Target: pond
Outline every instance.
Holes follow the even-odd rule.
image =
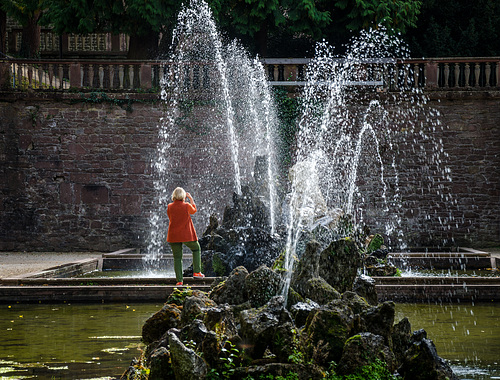
[[[489,379],[500,379],[500,305],[496,303],[482,304],[396,304],[396,322],[407,315],[413,331],[423,328],[427,331],[428,337],[434,341],[439,355],[449,361],[453,369],[460,379],[484,380]]]
[[[142,325],[149,316],[161,308],[160,304],[140,304],[22,304],[0,305],[0,329],[2,337],[0,348],[0,379],[105,379],[119,377],[128,366],[132,358],[139,356]]]
[[[132,358],[139,356],[141,328],[144,322],[150,315],[160,309],[162,305],[158,303],[135,303],[131,304],[22,304],[0,305],[0,330],[2,334],[2,343],[0,347],[0,379],[112,379],[120,376],[128,366]],[[396,304],[396,321],[407,315],[412,325],[412,330],[424,328],[437,347],[439,355],[449,360],[460,379],[500,379],[500,304],[457,304],[447,305],[425,304]]]

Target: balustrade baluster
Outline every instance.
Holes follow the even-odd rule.
[[[301,65],[297,65],[297,80],[299,81],[303,81],[305,80],[304,69],[304,65],[300,64]]]
[[[113,65],[109,65],[110,79],[110,89],[114,89],[114,79],[116,67],[116,65],[112,64]]]
[[[278,65],[278,81],[285,81],[284,72],[284,65]]]
[[[58,70],[59,86],[60,89],[64,89],[64,80],[63,76],[64,70],[63,64],[59,64],[58,66]]]
[[[465,69],[464,67],[465,75],[464,73],[465,79],[465,87],[469,87],[470,85],[470,76],[471,72],[470,67],[470,63],[466,62],[468,63],[465,63]]]
[[[54,77],[54,66],[53,64],[49,64],[48,67],[48,72],[49,84],[49,88],[51,89],[55,88],[53,81]]]
[[[13,86],[20,89],[22,85],[22,64],[15,64],[15,67],[17,67],[17,85]]]
[[[491,68],[491,64],[490,62],[486,62],[485,65],[485,86],[488,87],[490,86],[491,80],[491,72],[492,74]]]
[[[80,67],[80,88],[83,88],[84,84],[84,69],[85,65],[83,63]]]
[[[99,88],[101,88],[101,90],[104,86],[104,69],[103,65],[99,65],[99,74],[98,72],[99,78]]]
[[[129,83],[129,89],[133,89],[134,88],[133,83],[134,85],[134,66],[132,65],[128,65]]]
[[[421,87],[425,88],[426,84],[427,72],[427,66],[424,64],[422,64],[421,69]]]
[[[119,88],[122,89],[124,88],[124,65],[119,65]]]
[[[417,88],[419,87],[419,79],[420,75],[419,68],[419,64],[417,63],[413,65],[413,67],[414,73],[413,71],[414,77],[414,87]]]
[[[474,79],[473,84],[476,88],[477,87],[480,85],[480,65],[479,63],[475,63],[474,74]]]
[[[28,86],[29,88],[33,88],[33,70],[32,65],[28,64],[27,67],[27,78]]]
[[[494,82],[495,82],[494,85],[495,87],[499,85],[500,85],[500,61],[498,61],[495,63],[496,67],[496,74]]]
[[[44,74],[42,65],[40,64],[37,71],[38,73],[38,86],[41,90],[43,87],[43,74]]]
[[[450,70],[449,63],[444,63],[444,87],[449,87],[449,80]]]
[[[92,88],[94,87],[94,83],[93,85],[94,79],[94,66],[93,64],[89,64],[88,69],[89,83],[89,87]]]
[[[268,81],[275,81],[274,76],[274,65],[270,64],[267,66],[268,70]]]

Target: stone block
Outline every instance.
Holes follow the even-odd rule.
[[[109,190],[106,186],[89,184],[82,187],[81,194],[81,202],[89,204],[105,204],[109,203]]]

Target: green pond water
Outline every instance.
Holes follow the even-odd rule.
[[[453,369],[460,379],[472,379],[476,380],[491,379],[500,379],[500,304],[490,303],[486,304],[445,304],[441,305],[431,304],[396,304],[396,322],[405,316],[409,319],[413,331],[423,328],[427,331],[428,337],[434,341],[439,355],[449,361]]]
[[[0,305],[0,328],[2,340],[0,344],[0,379],[109,379],[119,377],[129,365],[131,359],[139,356],[140,340],[142,325],[150,315],[160,309],[161,304],[20,304]]]
[[[161,308],[161,303],[133,304],[22,304],[0,305],[0,326],[2,341],[0,345],[0,379],[111,379],[119,377],[128,366],[132,358],[139,356],[141,328],[144,322],[150,315]],[[412,330],[424,328],[436,345],[439,355],[449,360],[460,379],[500,379],[500,304],[455,304],[451,305],[407,304],[397,304],[396,322],[407,315],[412,325]]]

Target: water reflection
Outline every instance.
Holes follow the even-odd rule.
[[[0,305],[0,329],[2,337],[0,348],[0,378],[5,379],[69,379],[114,378],[122,374],[134,356],[139,356],[140,336],[143,323],[153,313],[160,309],[160,304],[143,304],[22,304]]]
[[[434,341],[440,356],[450,361],[454,370],[460,379],[473,379],[477,380],[490,379],[500,379],[500,305],[492,303],[488,304],[397,304],[396,308],[397,312],[396,317],[397,322],[406,315],[411,323],[413,331],[423,328],[428,332],[428,336]]]

